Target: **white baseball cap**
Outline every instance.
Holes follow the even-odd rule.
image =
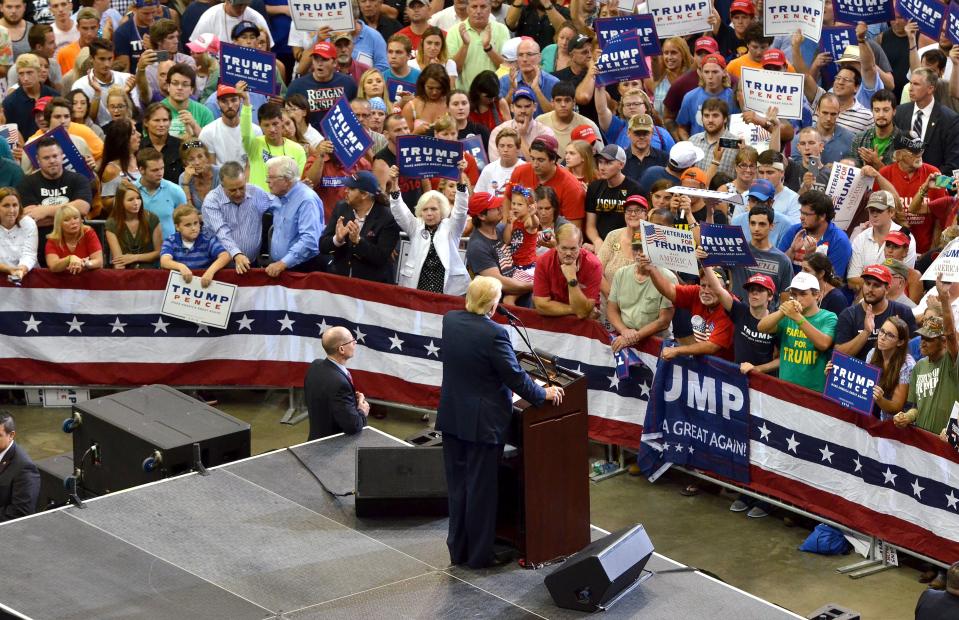
[[[691,167],[697,162],[703,159],[705,155],[704,151],[690,142],[686,141],[677,142],[670,150],[669,155],[669,163],[671,167],[677,170],[684,170]]]
[[[523,38],[519,37],[515,37],[508,40],[504,43],[501,51],[501,55],[504,60],[510,62],[515,62],[518,58],[518,47]]]
[[[794,276],[790,284],[790,289],[802,291],[809,290],[819,290],[819,283],[817,278],[813,275],[806,272],[800,272]]]

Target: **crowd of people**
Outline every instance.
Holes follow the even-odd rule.
[[[462,296],[474,276],[498,279],[506,303],[525,305],[545,316],[604,321],[613,334],[614,351],[656,335],[668,341],[662,356],[711,354],[737,361],[744,373],[764,373],[821,392],[834,350],[881,368],[873,415],[943,437],[959,388],[956,329],[959,284],[920,279],[945,244],[959,235],[955,173],[959,166],[959,51],[945,34],[933,41],[901,15],[886,24],[839,24],[826,0],[823,25],[854,27],[856,39],[835,59],[802,35],[765,37],[761,2],[716,2],[707,32],[660,40],[661,54],[647,58],[650,77],[600,87],[595,20],[620,14],[616,3],[593,0],[353,0],[353,29],[298,31],[286,0],[79,0],[0,0],[0,73],[3,91],[0,151],[0,270],[12,283],[27,283],[34,267],[73,275],[96,269],[172,269],[207,286],[219,269],[324,272]],[[757,266],[703,271],[695,278],[656,266],[643,253],[640,228],[644,221],[695,231],[703,223],[741,226]],[[412,179],[399,171],[397,139],[412,134],[459,141],[478,136],[484,153],[464,155],[457,179]],[[742,68],[805,73],[801,120],[780,119],[777,108],[746,109],[740,80]],[[219,81],[218,52],[224,43],[275,53],[279,89],[272,96]],[[343,97],[374,144],[355,165],[344,166],[321,128],[322,117]],[[834,199],[823,191],[836,162],[858,167],[869,188],[853,217],[837,226]],[[723,201],[671,192],[673,186],[724,191],[738,200]],[[63,127],[82,161],[68,159],[53,130]]]

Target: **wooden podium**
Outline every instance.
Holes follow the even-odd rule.
[[[508,447],[500,464],[497,538],[516,547],[528,565],[536,565],[580,551],[590,540],[587,397],[586,378],[581,374],[558,366],[546,365],[552,384],[565,388],[563,403],[557,406],[548,401],[539,408],[522,399],[515,402],[512,429],[507,441],[515,450]],[[535,380],[544,380],[542,371],[531,354],[516,352],[521,365]]]

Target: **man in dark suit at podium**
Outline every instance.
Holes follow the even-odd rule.
[[[313,361],[306,374],[304,385],[305,398],[309,415],[309,441],[341,433],[352,434],[360,432],[367,422],[370,406],[362,393],[355,391],[351,376],[345,364],[355,355],[356,340],[349,330],[339,325],[328,329],[322,334],[321,343],[327,355],[326,359]]]
[[[7,411],[0,411],[0,522],[29,515],[35,512],[40,489],[40,479],[37,467],[24,450],[15,444],[16,426],[13,418]]]
[[[452,311],[444,316],[442,350],[443,372],[440,400],[435,428],[443,433],[443,448],[450,509],[448,544],[452,564],[480,568],[496,564],[493,549],[496,528],[498,464],[503,451],[512,412],[512,391],[538,407],[547,399],[558,405],[563,399],[563,389],[555,386],[539,387],[519,365],[506,329],[491,319],[503,294],[500,281],[492,277],[478,276],[468,286],[465,310]]]

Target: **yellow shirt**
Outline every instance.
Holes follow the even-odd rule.
[[[99,162],[103,153],[103,142],[87,125],[71,122],[67,127],[67,133],[81,139],[87,144],[93,157]],[[30,142],[40,137],[46,132],[39,130],[26,141]]]
[[[302,146],[289,139],[285,139],[283,146],[272,146],[267,143],[265,136],[253,136],[252,131],[252,105],[243,105],[241,112],[241,136],[246,154],[249,162],[249,175],[248,182],[268,192],[270,191],[266,181],[267,172],[266,163],[270,158],[285,155],[292,157],[298,165],[299,174],[302,175],[306,161],[306,154]]]
[[[468,90],[469,86],[478,74],[485,70],[497,71],[499,67],[493,64],[488,55],[484,52],[480,33],[470,26],[466,19],[467,33],[470,40],[466,57],[457,79],[457,87],[464,90]],[[489,23],[492,30],[490,44],[498,54],[510,36],[509,31],[505,25],[490,18]],[[454,58],[461,48],[463,43],[459,30],[459,22],[447,32],[446,42],[449,57]]]

